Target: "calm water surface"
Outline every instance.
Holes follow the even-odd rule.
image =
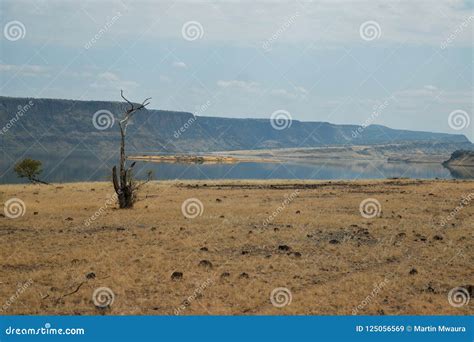
[[[148,170],[153,171],[153,178],[159,180],[188,179],[204,180],[221,179],[308,179],[319,180],[346,179],[379,179],[395,177],[422,178],[426,179],[439,178],[445,179],[470,177],[447,169],[440,164],[427,164],[347,162],[342,162],[335,164],[315,163],[307,164],[285,163],[260,163],[249,162],[234,164],[176,164],[137,162],[135,169],[138,178],[143,178]],[[112,166],[117,163],[118,154],[114,153],[105,156],[89,151],[78,151],[71,153],[59,154],[53,157],[38,152],[30,151],[26,153],[3,151],[0,163],[0,183],[20,183],[24,181],[17,178],[13,170],[14,163],[23,158],[28,157],[41,160],[43,164],[42,178],[49,182],[103,181],[109,180]]]

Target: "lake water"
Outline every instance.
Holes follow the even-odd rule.
[[[351,161],[334,164],[316,163],[307,164],[293,163],[260,163],[248,162],[233,164],[177,164],[138,162],[135,167],[137,178],[144,178],[148,170],[153,171],[153,178],[159,180],[190,179],[200,180],[213,179],[311,179],[315,180],[352,179],[378,179],[400,177],[429,179],[436,178],[446,179],[457,178],[472,178],[472,173],[468,175],[456,173],[447,169],[440,164],[379,163],[360,162],[356,163]],[[112,166],[118,162],[118,153],[112,153],[105,156],[89,151],[78,151],[56,155],[52,157],[40,152],[29,151],[25,153],[3,151],[0,163],[0,183],[21,183],[25,180],[18,179],[13,170],[13,165],[19,160],[26,157],[37,159],[43,161],[43,168],[42,179],[52,182],[100,181],[109,180]]]

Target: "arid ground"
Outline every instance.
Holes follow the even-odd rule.
[[[448,295],[453,288],[462,287],[472,294],[474,281],[473,263],[474,181],[440,180],[412,180],[310,182],[266,181],[153,182],[142,187],[134,209],[116,210],[111,183],[80,183],[45,185],[1,185],[0,192],[6,210],[0,216],[0,308],[3,314],[138,314],[159,315],[222,314],[265,314],[278,315],[301,314],[325,315],[376,314],[450,314],[459,315],[474,314],[474,301],[459,303]],[[93,292],[102,287],[110,288],[114,301],[101,306]],[[361,203],[368,205],[366,212],[360,210]]]

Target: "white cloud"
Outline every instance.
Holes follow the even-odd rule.
[[[96,80],[91,84],[91,88],[102,89],[132,89],[138,87],[138,83],[134,81],[122,80],[119,76],[114,73],[110,72],[99,73]]]
[[[175,68],[186,68],[187,66],[184,62],[180,61],[176,61],[172,63],[172,66]]]
[[[260,91],[258,82],[250,82],[238,80],[218,80],[217,83],[218,87],[223,88],[234,88],[244,90],[250,92],[258,92]]]
[[[10,72],[18,74],[24,76],[32,77],[39,76],[50,76],[49,71],[50,73],[50,68],[44,66],[36,65],[22,65],[24,66],[9,64],[0,64],[0,72]]]

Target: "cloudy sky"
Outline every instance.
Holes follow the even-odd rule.
[[[146,97],[153,97],[150,108],[191,111],[199,115],[212,116],[268,118],[277,110],[285,110],[296,120],[354,124],[374,123],[396,128],[462,133],[474,141],[473,104],[473,60],[474,0],[324,1],[127,1],[36,1],[2,0],[0,5],[2,29],[0,63],[0,96],[39,97],[92,100],[120,100],[119,90],[123,89],[132,100],[140,101]]]

